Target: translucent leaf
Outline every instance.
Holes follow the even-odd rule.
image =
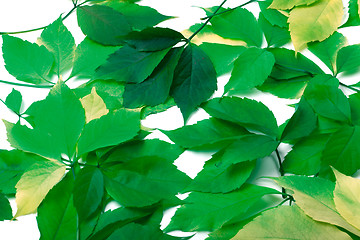
[[[287,18],[284,14],[277,10],[269,8],[270,4],[270,1],[262,1],[258,2],[261,12],[261,14],[270,25],[275,26],[282,28],[288,28]],[[272,4],[276,4],[276,0],[272,2],[274,3]]]
[[[348,71],[356,71],[360,66],[359,62],[360,60],[360,45],[358,44],[356,45],[352,45],[341,48],[338,52],[337,56],[337,60],[336,64],[338,73]]]
[[[6,106],[14,112],[18,114],[20,113],[20,110],[22,102],[22,97],[21,93],[13,88],[12,92],[7,96],[5,102]]]
[[[290,13],[289,22],[289,27],[292,41],[297,52],[305,48],[308,42],[319,41],[323,41],[336,31],[339,26],[340,26],[343,14],[343,5],[342,0],[320,0],[315,3],[309,6],[305,7],[297,7],[293,9]]]
[[[66,166],[54,161],[50,160],[33,164],[21,177],[19,181],[16,185],[16,197],[17,211],[14,218],[28,214],[35,213],[39,205],[43,200],[49,191],[54,185],[58,183],[65,173]]]
[[[85,115],[86,123],[90,122],[91,120],[100,118],[101,116],[106,115],[109,111],[106,107],[106,106],[104,102],[101,97],[97,94],[95,87],[93,87],[90,94],[80,99],[82,105],[85,110]]]
[[[320,0],[294,0],[290,1],[286,0],[273,0],[272,5],[271,3],[270,8],[278,9],[282,9],[284,10],[293,8],[294,6],[309,5],[310,5]]]
[[[43,46],[38,46],[37,44],[28,42],[23,40],[19,38],[6,35],[3,35],[3,44],[2,48],[5,67],[10,74],[14,76],[18,80],[30,83],[37,84],[48,82],[47,78],[54,62],[54,58],[52,54]]]

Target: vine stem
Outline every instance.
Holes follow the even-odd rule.
[[[360,90],[353,87],[340,82],[339,83],[340,85],[354,91],[358,93],[360,93]]]
[[[284,172],[285,174],[283,167],[282,162],[279,151],[278,150],[277,148],[276,150],[275,150],[278,161],[279,167],[279,171],[281,176],[284,176]],[[282,187],[282,196],[284,200],[287,196],[285,188]]]
[[[257,2],[259,0],[249,0],[249,1],[238,6],[234,8],[228,9],[218,13],[215,13],[210,16],[205,17],[201,18],[201,20],[205,20],[209,18],[213,18],[212,17],[220,15],[234,10],[238,8],[244,7],[245,6],[253,2]]]
[[[26,87],[41,88],[51,88],[55,85],[40,85],[28,84],[18,83],[2,80],[0,80],[0,83],[3,83],[13,85]]]

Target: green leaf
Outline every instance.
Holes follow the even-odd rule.
[[[243,46],[235,46],[231,45],[214,43],[210,43],[204,42],[199,47],[208,55],[214,66],[218,77],[229,72],[233,69],[234,63],[238,56],[246,50],[247,49]]]
[[[83,154],[100,148],[109,146],[116,145],[129,140],[136,136],[140,129],[140,113],[137,111],[132,111],[124,109],[120,109],[118,110],[107,114],[98,119],[95,119],[86,124],[78,142],[78,154],[83,156]]]
[[[276,120],[273,114],[263,103],[252,100],[247,98],[229,97],[224,97],[222,98],[215,98],[207,102],[203,107],[206,112],[212,116],[218,118],[239,124],[240,126],[265,133],[271,136],[277,137],[279,132]]]
[[[126,19],[129,24],[134,28],[138,30],[142,30],[148,27],[152,27],[166,20],[173,18],[174,17],[166,16],[161,14],[156,10],[150,7],[125,2],[113,1],[108,1],[104,4],[111,7],[122,14]]]
[[[104,181],[103,176],[101,172],[98,168],[94,167],[85,167],[81,169],[76,177],[74,185],[73,196],[74,205],[76,209],[79,216],[80,221],[84,220],[94,213],[99,206],[102,200],[104,193]]]
[[[344,23],[341,27],[357,26],[360,25],[359,8],[359,0],[349,0],[348,12],[349,16],[345,24]]]
[[[348,240],[352,239],[351,237],[334,226],[327,224],[317,222],[307,216],[296,206],[282,206],[263,212],[262,214],[246,225],[238,232],[232,240],[245,239],[255,239],[253,240],[262,239],[313,239],[317,238],[324,239],[331,239],[335,240],[340,239]],[[276,223],[277,227],[274,227],[272,223]]]
[[[197,46],[193,44],[189,44],[183,51],[175,71],[173,85],[170,93],[177,105],[180,109],[184,119],[185,124],[192,112],[195,111],[198,106],[209,98],[217,88],[217,82],[215,69],[209,57]]]
[[[142,157],[133,159],[125,163],[103,170],[105,177],[105,184],[108,194],[122,205],[128,207],[139,207],[150,206],[162,200],[175,198],[176,194],[184,189],[188,185],[190,178],[185,174],[181,172],[168,160],[158,157],[153,156],[151,157]]]
[[[335,188],[335,184],[328,180],[321,178],[317,177],[293,176],[287,176],[274,179],[278,184],[294,192],[293,196],[295,199],[298,206],[309,216],[316,221],[324,222],[339,226],[347,230],[356,234],[359,234],[360,231],[352,226],[344,220],[336,210],[333,198],[333,192]]]
[[[286,125],[281,137],[281,140],[287,142],[285,141],[293,140],[305,137],[312,133],[316,127],[317,125],[317,118],[313,110],[309,104],[306,99],[302,98],[297,106],[297,108],[295,112]]]
[[[360,149],[358,148],[358,144],[360,140],[360,126],[345,126],[333,134],[332,135],[327,143],[323,152],[322,161],[334,167],[345,174],[350,175],[354,174],[360,167],[358,159],[360,158]]]
[[[337,57],[337,71],[338,73],[348,71],[355,71],[359,68],[360,64],[359,65],[360,57],[360,45],[358,44],[356,45],[352,45],[341,48],[338,52]]]
[[[258,2],[261,12],[261,14],[271,25],[280,27],[281,28],[288,28],[287,17],[281,12],[277,10],[269,8],[270,4],[270,2],[268,1],[260,1],[262,2]]]
[[[290,9],[296,6],[306,5],[310,5],[320,0],[295,0],[291,1],[283,0],[273,0],[272,5],[271,3],[270,8],[278,9],[282,9],[287,10],[285,9]]]
[[[248,90],[260,85],[265,81],[270,74],[272,70],[275,60],[273,55],[265,50],[256,48],[249,48],[239,55],[239,56],[234,62],[234,67],[232,71],[231,76],[228,82],[224,88],[224,93],[234,94]]]
[[[38,84],[43,83],[48,81],[47,78],[52,67],[54,59],[51,53],[43,46],[38,46],[37,44],[28,42],[23,40],[19,38],[6,35],[3,35],[3,44],[2,48],[5,65],[6,70],[18,80],[34,84]]]
[[[8,108],[14,112],[18,114],[20,113],[20,110],[22,102],[22,96],[20,92],[13,88],[11,93],[6,97],[5,103]]]
[[[192,192],[186,200],[187,203],[177,210],[169,225],[165,229],[166,232],[175,230],[190,231],[212,231],[218,229],[227,222],[234,218],[242,215],[263,196],[267,194],[274,194],[278,192],[273,189],[252,185],[245,185],[239,190],[224,194],[202,193],[196,192]]]
[[[92,120],[97,119],[104,115],[106,115],[109,111],[106,107],[106,106],[104,102],[101,97],[97,94],[96,89],[94,86],[91,91],[91,93],[80,99],[82,105],[85,111],[85,115],[86,123],[90,122]]]
[[[215,16],[210,20],[211,25],[214,32],[222,37],[232,39],[245,41],[249,46],[254,46],[261,47],[262,41],[262,33],[260,28],[255,18],[252,13],[247,10],[243,8],[237,8],[229,12]],[[245,22],[247,24],[241,24]]]
[[[276,25],[272,25],[266,18],[263,13],[262,11],[259,15],[259,17],[258,21],[260,26],[264,33],[268,46],[272,46],[277,47],[282,46],[289,42],[290,42],[291,39],[289,30],[286,28],[280,27]]]
[[[182,48],[172,48],[160,63],[146,80],[140,83],[134,84],[129,83],[125,86],[124,99],[124,106],[128,108],[134,108],[144,106],[155,106],[164,103],[168,99],[171,85],[173,81],[174,71],[176,67],[182,51]]]
[[[46,240],[51,239],[55,240],[68,239],[77,239],[77,215],[76,210],[73,204],[72,192],[74,184],[73,176],[71,172],[69,172],[53,189],[52,188],[41,204],[38,209],[37,220],[39,230],[41,235],[40,240]]]
[[[308,85],[304,93],[304,97],[311,106],[316,114],[328,118],[339,121],[350,123],[351,119],[351,112],[349,102],[347,98],[344,94],[338,87],[339,81],[335,78],[329,75],[318,75],[311,80]]]
[[[147,28],[139,32],[135,31],[128,34],[125,38],[126,43],[134,48],[139,51],[157,51],[166,49],[173,46],[179,42],[184,39],[184,36],[180,33],[174,30],[167,28]]]
[[[349,98],[348,97],[351,111],[352,122],[357,125],[360,125],[360,93],[357,93],[350,95]]]
[[[246,181],[250,176],[256,165],[256,161],[248,161],[235,164],[228,164],[222,161],[222,153],[218,153],[213,155],[212,159],[208,160],[205,164],[203,168],[197,175],[193,180],[189,186],[184,191],[194,191],[212,193],[226,193],[232,191],[241,187]]]
[[[226,142],[232,141],[248,133],[246,130],[232,123],[227,122],[219,119],[213,118],[200,120],[197,124],[185,126],[174,130],[168,131],[161,131],[168,136],[173,142],[182,147],[187,148],[198,148],[217,143]]]
[[[108,56],[118,50],[118,47],[108,46],[104,46],[93,41],[86,37],[77,47],[75,51],[74,64],[71,74],[69,78],[71,78],[75,76],[79,78],[89,78],[93,77],[96,68],[105,63]]]
[[[64,73],[72,67],[73,63],[76,45],[75,46],[75,41],[73,37],[62,21],[61,17],[54,22],[48,26],[42,31],[41,36],[38,40],[40,44],[45,46],[55,57],[55,64],[53,68],[55,73],[59,76]]]
[[[7,130],[8,139],[13,147],[26,151],[35,153],[45,157],[56,159],[61,159],[61,154],[65,154],[69,157],[72,157],[75,152],[75,146],[85,123],[85,114],[81,104],[74,94],[63,82],[59,81],[50,91],[46,99],[39,102],[35,102],[36,107],[32,110],[31,115],[33,118],[34,128],[31,129],[24,125],[16,124],[17,125],[5,122]]]
[[[161,51],[153,52],[142,52],[135,49],[127,45],[125,45],[110,56],[105,63],[98,68],[93,79],[113,79],[118,81],[122,81],[130,83],[140,83],[150,76],[153,71],[165,56],[170,49],[170,48]]]
[[[335,32],[332,35],[323,41],[310,43],[308,45],[308,49],[314,54],[335,74],[337,73],[336,58],[339,50],[345,46],[347,45],[347,40],[341,33]]]
[[[342,0],[320,0],[315,3],[306,7],[297,7],[291,10],[289,20],[288,18],[290,32],[292,41],[297,52],[305,48],[308,42],[319,41],[323,41],[336,31],[341,24],[342,19],[343,15],[343,5]]]
[[[123,41],[121,37],[125,36],[131,31],[131,27],[128,22],[125,16],[117,11],[110,7],[99,5],[93,5],[91,6],[82,6],[77,8],[77,16],[78,24],[84,34],[92,40],[104,45],[120,45]]]
[[[321,163],[322,153],[329,138],[329,135],[313,135],[302,139],[293,146],[291,151],[287,154],[283,163],[283,167],[285,172],[290,173],[301,175],[313,175],[317,174],[320,170]]]
[[[6,196],[1,193],[0,194],[0,221],[9,220],[11,220],[13,216],[12,215],[12,209],[10,205],[9,201],[6,197]]]

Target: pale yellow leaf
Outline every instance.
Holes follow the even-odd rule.
[[[353,178],[345,175],[339,172],[335,169],[333,169],[334,173],[336,177],[336,183],[334,193],[334,198],[335,206],[337,210],[344,219],[356,228],[360,229],[360,179]]]
[[[360,0],[357,1],[358,5],[358,14],[360,17],[360,6],[359,8],[360,4]]]
[[[231,45],[236,45],[245,46],[247,45],[244,41],[238,40],[225,39],[218,35],[213,33],[203,33],[195,36],[191,41],[193,43],[199,45],[204,42],[215,43]],[[181,32],[184,36],[188,38],[189,37],[194,33],[188,30],[184,30],[186,31]]]
[[[288,20],[289,24],[290,35],[296,51],[297,52],[305,48],[307,43],[315,41],[322,41],[334,33],[341,24],[342,19],[343,15],[343,5],[342,0],[321,0],[309,6],[296,7],[290,12],[290,16]]]
[[[55,184],[59,182],[65,173],[66,166],[53,160],[45,161],[33,164],[21,177],[19,181],[16,185],[16,198],[17,210],[16,214],[14,218],[28,214],[35,213],[38,207],[49,191]]]
[[[286,10],[287,9],[291,9],[296,6],[307,5],[309,5],[319,0],[273,0],[272,4],[268,7],[270,8]]]
[[[91,91],[91,93],[80,99],[82,105],[85,110],[86,120],[87,123],[94,119],[97,119],[104,115],[106,115],[109,111],[106,107],[106,106],[103,100],[97,93],[95,87],[93,87]]]

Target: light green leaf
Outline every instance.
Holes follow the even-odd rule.
[[[20,92],[13,88],[11,92],[6,98],[5,103],[8,108],[14,112],[18,114],[20,113],[20,109],[22,104],[22,96]]]
[[[256,48],[249,48],[239,55],[239,56],[234,62],[234,67],[232,71],[231,76],[229,80],[224,89],[224,93],[235,94],[240,92],[246,91],[262,84],[267,78],[270,74],[272,70],[275,60],[273,55],[265,50]]]
[[[60,159],[62,154],[72,157],[75,151],[75,146],[85,123],[85,114],[80,102],[69,88],[63,82],[59,81],[50,91],[46,99],[33,104],[34,106],[31,111],[27,111],[32,118],[33,122],[33,130],[24,125],[16,124],[6,123],[8,138],[9,141],[13,147],[26,151],[35,153],[45,157],[56,159]]]
[[[71,74],[69,78],[71,78],[75,76],[79,78],[89,78],[93,77],[96,68],[105,63],[108,56],[118,50],[118,47],[108,46],[104,46],[93,41],[86,37],[77,47],[75,51],[74,64]]]
[[[102,200],[104,193],[104,181],[102,173],[97,167],[85,167],[81,169],[76,177],[74,185],[73,196],[74,205],[76,209],[79,216],[80,221],[84,220],[88,217],[93,213],[94,213],[99,206]]]
[[[319,41],[323,41],[336,31],[341,24],[343,13],[343,5],[342,0],[320,0],[315,3],[306,7],[296,7],[290,12],[290,16],[288,20],[291,37],[296,51],[297,52],[305,48],[308,42]]]
[[[360,44],[355,44],[357,45],[352,45],[341,48],[338,52],[337,57],[337,71],[338,73],[348,71],[356,71],[360,66],[360,62],[359,64],[360,58]]]
[[[38,46],[37,44],[28,42],[23,40],[19,38],[6,35],[3,35],[3,44],[2,48],[5,67],[10,74],[14,76],[18,80],[30,83],[37,84],[43,83],[48,81],[47,78],[54,62],[54,58],[50,52],[43,46]]]
[[[340,214],[345,220],[358,229],[360,229],[360,221],[358,217],[360,213],[359,208],[360,210],[360,180],[355,178],[350,177],[343,174],[333,168],[334,173],[336,177],[336,183],[334,193],[334,200],[336,208]]]
[[[270,8],[279,9],[284,9],[282,10],[290,9],[296,6],[306,5],[310,5],[320,0],[294,0],[290,1],[286,0],[273,0],[272,5],[271,3]]]
[[[192,192],[186,200],[186,204],[179,208],[176,212],[169,225],[165,229],[167,232],[175,230],[190,231],[212,231],[218,229],[226,223],[235,217],[238,217],[242,215],[263,196],[267,194],[273,194],[278,193],[276,190],[254,185],[245,185],[239,190],[224,194],[202,193],[196,192]]]
[[[99,5],[94,5],[90,6],[82,6],[77,8],[77,16],[78,24],[84,34],[92,40],[104,45],[120,45],[123,41],[121,37],[125,36],[131,31],[131,27],[128,22],[124,15],[110,7]]]
[[[358,160],[360,157],[360,150],[358,146],[360,139],[360,126],[345,126],[332,134],[332,135],[327,143],[323,152],[322,161],[332,166],[346,174],[351,175],[353,174],[360,168],[360,164]]]
[[[335,74],[337,73],[336,58],[339,50],[345,46],[347,45],[347,40],[341,33],[335,32],[331,36],[323,41],[310,43],[308,45],[308,49],[313,53]]]
[[[21,177],[19,181],[16,185],[16,197],[17,211],[14,218],[28,214],[35,213],[38,207],[45,197],[51,188],[60,181],[60,179],[65,175],[66,166],[57,162],[58,161],[48,160],[49,161],[44,161],[33,164]]]
[[[204,110],[214,117],[229,121],[238,124],[243,127],[262,132],[270,135],[271,136],[277,137],[279,132],[276,120],[273,114],[263,103],[253,100],[245,98],[231,97],[225,97],[221,98],[215,98],[209,101],[203,106]]]
[[[229,12],[213,17],[210,21],[212,28],[214,32],[222,37],[232,39],[245,41],[249,46],[254,46],[261,47],[262,41],[262,33],[260,28],[253,14],[246,9],[242,8],[237,8]],[[241,24],[245,22],[247,24]]]
[[[40,235],[40,240],[49,240],[76,239],[77,235],[77,215],[76,210],[73,204],[72,192],[74,183],[73,176],[70,171],[53,189],[51,189],[41,204],[38,209],[37,220],[38,225],[41,236]]]
[[[12,215],[12,209],[10,205],[9,201],[6,197],[6,196],[1,193],[0,194],[0,221],[7,220],[11,220],[13,216]]]
[[[263,239],[329,239],[336,240],[341,239],[348,240],[352,239],[351,237],[334,226],[327,224],[317,222],[304,214],[298,206],[282,206],[266,211],[242,228],[231,240],[254,239],[254,240]],[[276,223],[277,227],[274,227],[271,223]]]
[[[109,114],[103,116],[98,119],[95,119],[86,124],[78,142],[78,154],[81,155],[88,152],[95,150],[99,148],[116,145],[129,140],[136,136],[140,129],[140,115],[139,111],[132,111],[124,109],[120,109],[116,111],[108,113]]]
[[[40,45],[44,45],[55,57],[55,64],[53,68],[55,73],[59,76],[72,67],[73,63],[76,45],[75,46],[75,41],[73,37],[69,31],[63,23],[61,17],[54,22],[48,26],[42,31],[41,36],[38,40]]]
[[[183,51],[177,66],[175,70],[172,88],[170,94],[174,99],[177,105],[180,109],[184,119],[185,124],[193,111],[195,111],[200,104],[210,98],[213,93],[217,88],[217,82],[215,69],[209,57],[195,44],[189,44]]]
[[[269,8],[270,4],[271,1],[259,1],[258,4],[260,8],[261,12],[261,14],[270,25],[277,26],[281,28],[287,28],[288,30],[287,16],[286,16],[281,12],[275,9]],[[276,4],[276,0],[275,1],[274,0],[272,4]],[[316,1],[318,0],[314,0]]]
[[[258,21],[260,26],[264,33],[268,46],[272,46],[277,47],[282,46],[291,41],[290,33],[288,29],[289,28],[283,28],[276,25],[271,25],[271,24],[264,16],[262,11],[259,15],[259,17]]]
[[[96,89],[97,88],[93,87],[90,94],[80,99],[82,105],[85,111],[85,115],[86,123],[90,122],[91,120],[100,118],[101,116],[106,115],[109,111],[106,107],[105,103],[104,102],[101,97],[97,94]]]
[[[107,60],[107,62],[100,66],[96,71],[95,76],[91,77],[94,79],[113,79],[118,81],[122,81],[130,83],[140,83],[150,76],[153,71],[165,56],[170,49],[170,48],[161,51],[153,52],[141,52],[127,45],[125,45],[110,56]]]

